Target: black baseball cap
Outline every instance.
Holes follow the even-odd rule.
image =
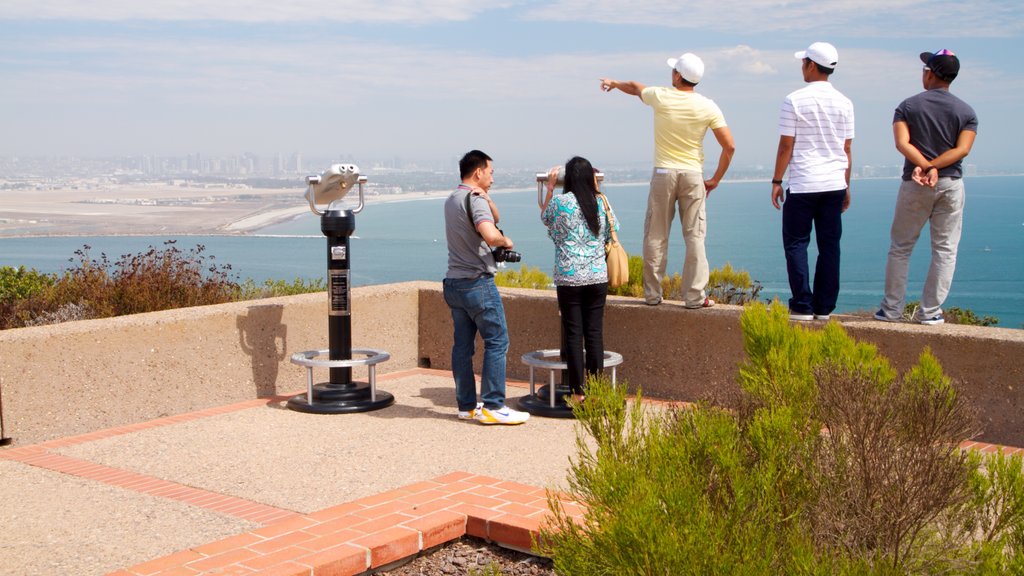
[[[937,76],[941,79],[947,82],[952,82],[957,76],[960,68],[960,64],[956,55],[951,50],[943,49],[933,53],[927,52],[921,52],[920,57],[921,61]]]

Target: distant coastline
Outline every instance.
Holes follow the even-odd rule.
[[[302,190],[286,191],[279,189],[186,187],[166,185],[108,185],[103,187],[50,189],[27,192],[23,190],[0,190],[0,238],[102,236],[147,236],[164,235],[187,236],[242,236],[258,234],[260,230],[296,218],[310,211]],[[367,195],[365,205],[442,199],[451,193],[450,189]],[[611,189],[647,184],[645,180],[605,183]],[[492,193],[499,194],[536,190],[523,186],[495,189]],[[726,180],[723,184],[768,181],[761,178]],[[854,180],[896,180],[893,176],[858,178]],[[969,177],[985,179],[989,175]]]

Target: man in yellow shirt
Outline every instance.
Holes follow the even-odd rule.
[[[658,305],[663,299],[661,282],[666,270],[669,234],[678,204],[686,250],[682,279],[683,300],[686,308],[703,308],[713,306],[714,302],[706,294],[709,272],[704,243],[706,232],[705,199],[718,184],[728,168],[735,150],[732,136],[721,111],[715,103],[694,90],[704,74],[704,65],[701,59],[692,53],[686,53],[678,58],[671,58],[666,61],[671,70],[672,87],[649,87],[634,81],[623,82],[606,78],[601,78],[601,87],[606,93],[616,89],[639,98],[654,110],[654,132],[655,156],[644,230],[644,295],[647,305]],[[703,141],[708,129],[712,131],[721,148],[717,169],[710,179],[703,179]]]

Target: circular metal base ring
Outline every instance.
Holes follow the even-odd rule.
[[[330,401],[319,401],[314,398],[314,402],[310,403],[305,393],[293,397],[287,401],[288,408],[299,412],[321,414],[337,414],[367,412],[382,409],[394,403],[394,396],[390,393],[378,390],[374,401],[368,396],[363,399],[338,400]]]

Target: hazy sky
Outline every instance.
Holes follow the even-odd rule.
[[[979,135],[970,161],[983,168],[1024,167],[1021,150],[1024,85],[1024,4],[1019,0],[722,0],[625,2],[606,0],[516,1],[427,0],[396,2],[336,0],[243,1],[239,0],[3,0],[0,4],[0,155],[143,155],[302,153],[309,157],[400,158],[447,161],[472,148],[482,148],[507,166],[547,166],[578,153],[603,166],[651,161],[651,112],[636,97],[599,91],[600,76],[664,85],[671,80],[665,59],[690,50],[704,58],[707,73],[698,90],[720,104],[737,142],[736,166],[772,165],[777,142],[776,119],[782,97],[803,84],[794,52],[819,39],[836,44],[841,57],[832,82],[855,102],[856,114],[855,165],[900,163],[891,135],[892,109],[904,98],[921,90],[919,52],[949,48],[960,56],[963,69],[952,90],[973,105],[980,118]],[[709,160],[717,158],[717,145],[708,138]]]

